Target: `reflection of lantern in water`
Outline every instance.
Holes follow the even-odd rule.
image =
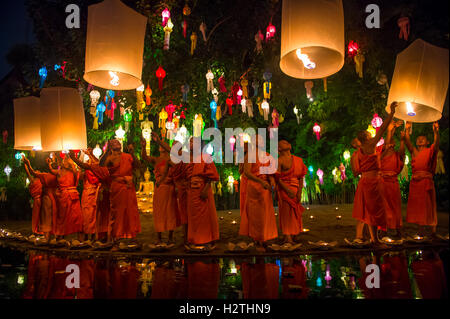
[[[88,15],[86,41],[85,70],[84,78],[87,82],[102,88],[110,89],[125,90],[134,89],[142,84],[141,79],[143,58],[145,31],[148,18],[131,9],[118,0],[106,0],[100,3],[88,6]]]
[[[447,94],[449,80],[448,49],[441,48],[430,44],[420,39],[418,39],[397,55],[396,63],[393,75],[386,108],[386,111],[390,112],[390,104],[394,101],[398,101],[398,107],[396,108],[395,117],[406,121],[417,122],[433,122],[439,120],[442,116],[442,112]]]
[[[344,63],[345,52],[344,29],[344,18],[342,1],[338,0],[318,0],[312,1],[284,0],[282,6],[281,43],[280,67],[283,72],[291,77],[307,79],[323,78],[331,75],[339,71],[342,67]],[[302,54],[306,55],[309,61],[315,62],[315,68],[306,68],[312,66],[305,58],[306,66],[298,56],[296,51],[300,49]]]

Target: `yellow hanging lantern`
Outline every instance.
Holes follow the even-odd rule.
[[[42,89],[40,98],[41,112],[45,114],[45,118],[41,118],[41,138],[43,151],[54,151],[71,150],[86,149],[87,143],[85,117],[83,105],[81,97],[77,89],[62,87],[54,87],[52,88],[46,88]]]
[[[447,93],[449,81],[449,58],[448,49],[444,49],[430,44],[420,39],[417,39],[403,51],[397,55],[396,63],[388,98],[386,110],[389,110],[390,104],[396,100],[399,104],[396,110],[395,117],[404,120],[414,122],[433,122],[439,120],[442,116],[442,111],[445,101]]]
[[[376,133],[376,129],[371,125],[369,125],[367,130],[371,135],[372,138],[375,137]]]
[[[339,71],[344,64],[345,52],[344,29],[344,17],[342,0],[284,0],[282,10],[281,47],[281,54],[280,67],[283,72],[288,75],[295,78],[310,79],[323,78],[331,75]]]
[[[137,88],[142,84],[141,80],[143,59],[144,40],[146,29],[147,17],[143,16],[122,3],[120,0],[106,0],[100,3],[92,5],[88,7],[88,16],[86,42],[85,70],[84,79],[89,83],[106,89],[121,90],[128,90]]]
[[[41,124],[40,117],[41,111],[39,98],[30,96],[22,98],[14,99],[14,134],[15,140],[14,149],[21,150],[41,150]]]

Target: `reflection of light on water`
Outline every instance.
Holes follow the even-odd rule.
[[[24,276],[22,275],[18,275],[17,284],[21,285],[24,284]]]

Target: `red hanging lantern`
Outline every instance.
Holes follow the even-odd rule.
[[[232,115],[232,109],[233,101],[229,96],[226,100],[226,103],[228,107],[228,114]]]
[[[161,16],[162,14],[162,26],[165,27],[170,17],[170,11],[166,8],[162,11]]]
[[[359,49],[359,47],[357,43],[353,41],[350,41],[348,45],[348,56],[350,57],[354,57],[357,53]]]
[[[373,116],[373,118],[371,122],[372,125],[375,129],[377,133],[379,129],[382,126],[383,122],[382,118],[379,117],[377,113],[376,112]]]
[[[313,131],[316,135],[317,140],[320,140],[320,136],[321,128],[316,122],[315,125],[313,127]]]
[[[270,21],[269,24],[266,30],[266,42],[273,38],[275,34],[276,30],[275,25],[274,27]]]
[[[156,77],[158,78],[158,82],[159,90],[162,91],[163,85],[163,79],[165,78],[166,74],[165,70],[160,66],[159,67],[156,71]]]

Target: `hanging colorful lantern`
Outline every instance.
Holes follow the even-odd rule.
[[[262,30],[257,30],[259,31],[255,34],[255,38],[256,45],[255,49],[257,52],[257,54],[259,54],[261,53],[263,49],[262,46],[262,42],[264,39],[264,37],[261,31]]]
[[[164,27],[163,29],[165,34],[164,39],[163,51],[164,50],[169,50],[170,44],[170,35],[173,29],[173,22],[172,24],[170,17],[167,23]]]
[[[241,90],[240,86],[237,92],[237,99],[236,101],[238,105],[241,104],[243,93],[242,88]]]
[[[282,4],[281,35],[281,52],[280,67],[283,72],[291,77],[307,79],[323,78],[331,75],[339,71],[344,64],[345,52],[344,27],[344,16],[342,0],[318,0],[312,1],[284,0]],[[296,51],[300,49],[301,54],[307,55],[309,59],[315,63],[315,68],[307,69],[298,56]]]
[[[168,113],[166,112],[164,108],[162,108],[160,113],[159,114],[159,122],[158,126],[161,130],[162,134],[162,136],[165,136],[165,132],[166,126],[165,124],[168,117]]]
[[[182,98],[183,102],[186,103],[187,101],[188,93],[190,89],[189,85],[186,82],[185,84],[181,86]]]
[[[343,163],[340,163],[339,168],[339,169],[341,173],[341,180],[344,182],[346,180],[346,176],[345,171],[346,171],[345,167]]]
[[[173,113],[175,112],[175,108],[176,108],[172,103],[172,101],[170,101],[168,105],[165,108],[166,111],[168,115],[168,121],[172,121],[173,117]]]
[[[146,104],[147,106],[151,104],[151,99],[152,91],[148,84],[144,92],[146,99]]]
[[[211,92],[213,89],[214,88],[213,83],[214,75],[211,70],[209,70],[206,75],[207,85],[207,92]]]
[[[297,122],[299,125],[300,123],[300,119],[302,118],[302,114],[300,113],[298,108],[296,107],[298,106],[294,106],[294,107],[293,111],[296,116]]]
[[[99,87],[108,89],[125,90],[135,89],[142,84],[141,80],[144,49],[144,43],[146,28],[148,17],[141,15],[124,4],[119,0],[106,0],[100,3],[88,6],[88,15],[86,41],[85,70],[84,79],[89,83]]]
[[[43,86],[46,78],[47,78],[47,70],[45,66],[39,69],[40,83],[39,87],[41,90]]]
[[[311,178],[312,178],[314,170],[312,165],[311,164],[308,168],[308,170],[310,174]]]
[[[324,174],[322,170],[319,168],[318,169],[316,173],[319,179],[320,184],[322,185],[323,183],[323,174]]]
[[[396,108],[395,117],[402,120],[414,122],[433,122],[439,120],[442,116],[442,112],[447,94],[449,79],[449,60],[448,49],[444,49],[430,44],[420,39],[417,39],[403,51],[397,55],[396,63],[388,98],[386,109],[389,113],[390,105],[393,101],[398,101],[398,107]]]
[[[360,78],[363,78],[363,64],[365,60],[365,58],[362,52],[358,52],[354,57],[355,67],[356,72]]]
[[[343,157],[345,161],[348,161],[350,159],[351,155],[349,150],[345,150],[343,154]]]
[[[125,110],[124,118],[125,122],[125,130],[128,131],[129,129],[129,123],[131,122],[132,118],[132,112],[130,108],[129,108]]]
[[[156,77],[158,78],[158,82],[159,90],[162,91],[163,87],[163,79],[165,78],[166,74],[165,70],[164,70],[160,65],[156,71]]]
[[[320,140],[320,136],[321,128],[316,122],[313,127],[313,131],[316,135],[317,140]]]
[[[10,175],[12,171],[12,168],[7,164],[5,168],[4,167],[4,172],[7,176],[7,180],[9,183],[10,179]]]
[[[162,17],[162,25],[164,28],[167,24],[169,20],[171,15],[169,10],[167,9],[169,8],[165,8],[161,13]]]
[[[167,121],[169,122],[166,122],[167,135],[167,139],[171,141],[174,139],[175,135],[174,131],[175,125],[172,121]]]
[[[372,138],[375,137],[376,133],[376,132],[375,128],[371,125],[369,125],[367,129],[367,130],[370,134]]]
[[[93,150],[93,152],[92,150],[94,156],[98,159],[99,159],[102,154],[102,151],[100,147],[99,148],[99,144],[96,144],[96,146]]]
[[[400,29],[399,35],[399,39],[403,39],[406,41],[408,41],[408,39],[410,31],[410,22],[409,17],[400,17],[397,21],[397,23]]]
[[[306,81],[304,84],[306,90],[306,94],[307,98],[311,101],[313,97],[312,93],[312,89],[314,85],[315,84],[311,81]]]
[[[265,99],[270,99],[271,95],[272,82],[271,84],[272,73],[268,71],[266,71],[263,75],[263,77],[265,81],[263,84],[264,96]]]
[[[189,16],[191,14],[191,10],[188,5],[187,3],[186,3],[183,9],[183,15],[185,16]],[[184,18],[182,25],[183,30],[183,34],[184,38],[186,38],[187,24],[186,18]]]
[[[153,122],[146,120],[141,122],[142,137],[146,140],[146,154],[149,155],[150,155],[151,140],[151,135],[153,126]]]
[[[226,100],[226,103],[228,107],[228,114],[231,115],[232,115],[232,109],[233,101],[229,96]]]
[[[89,95],[90,95],[91,105],[90,110],[90,114],[94,116],[95,116],[96,111],[96,107],[98,103],[98,101],[100,97],[100,92],[96,90],[92,90]]]
[[[121,124],[118,129],[115,132],[115,138],[118,139],[121,145],[121,149],[123,150],[123,140],[126,132],[123,130]]]
[[[351,58],[355,57],[358,52],[359,48],[358,44],[356,42],[352,41],[350,41],[348,45],[348,50],[347,48],[348,56]]]
[[[223,73],[219,78],[218,80],[219,84],[220,92],[224,93],[228,91],[227,90],[224,76]]]
[[[268,119],[269,110],[270,106],[269,108],[269,104],[265,98],[261,104],[261,108],[263,112],[264,120],[267,121]]]
[[[278,111],[274,108],[272,114],[272,124],[274,128],[278,128],[279,126],[279,115]]]
[[[145,89],[144,84],[143,84],[137,88],[136,89],[136,107],[138,112],[141,112],[145,103],[143,97],[143,93]]]
[[[203,22],[202,22],[199,27],[199,29],[202,34],[202,36],[205,43],[207,41],[206,36],[206,24]]]
[[[218,99],[218,92],[216,88],[214,87],[211,92],[213,94],[214,100],[216,103],[217,105]]]
[[[251,118],[253,118],[253,104],[251,99],[246,99],[245,105],[247,112],[248,116]]]
[[[234,192],[234,181],[235,181],[233,176],[231,174],[229,177],[228,175],[227,182],[227,188],[230,194],[233,194]]]
[[[204,122],[203,121],[202,114],[195,114],[194,120],[193,123],[193,136],[196,137],[201,137],[202,135],[202,131]]]
[[[197,40],[197,36],[195,32],[192,32],[190,39],[191,41],[191,49],[190,54],[193,55],[196,48]]]
[[[340,178],[340,174],[338,173],[339,171],[337,167],[334,167],[333,171],[332,169],[333,180],[334,184],[339,183],[343,182],[342,181]]]
[[[270,21],[269,24],[266,30],[266,42],[273,38],[275,35],[276,30],[275,25],[274,27]]]
[[[244,98],[245,99],[242,99],[240,104],[241,104],[243,114],[244,113],[246,113],[246,104],[247,100]]]
[[[184,123],[177,131],[177,133],[174,139],[182,144],[184,144],[187,138],[187,134],[188,134],[186,127],[185,128]]]
[[[214,127],[217,128],[217,119],[216,114],[217,108],[217,104],[213,99],[213,102],[212,100],[210,104],[211,112],[211,119],[212,119],[214,123]]]
[[[243,79],[241,79],[240,83],[243,94],[241,95],[246,98],[248,97],[248,79],[247,81],[244,77]]]
[[[36,97],[31,96],[27,97],[19,98],[13,100],[14,108],[14,149],[19,150],[38,150],[42,149],[41,144],[41,115],[40,100]],[[8,135],[8,130],[2,130],[3,143],[6,144]]]
[[[234,151],[234,147],[236,142],[236,138],[233,136],[232,135],[229,139],[229,140],[231,151]]]
[[[115,104],[114,98],[111,99],[111,103],[110,118],[113,122],[114,120],[114,116],[115,110],[117,107],[116,102]]]
[[[375,129],[377,133],[379,129],[382,126],[383,122],[382,118],[377,115],[379,114],[375,113],[373,116],[373,118],[371,122],[372,125]]]
[[[403,166],[402,170],[400,174],[401,178],[405,180],[409,180],[409,174],[408,169],[409,159],[408,155],[405,155],[404,165]]]

